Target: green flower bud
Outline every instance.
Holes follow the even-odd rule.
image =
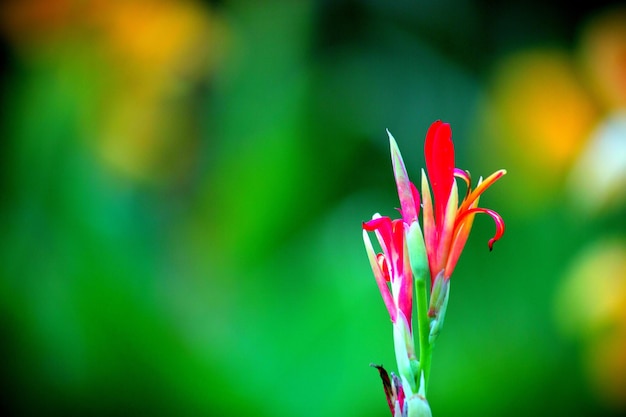
[[[442,270],[435,279],[432,290],[428,314],[431,319],[430,324],[429,342],[432,344],[438,336],[443,326],[445,316],[449,297],[449,292],[450,286],[449,279],[445,279]]]
[[[421,280],[425,281],[429,274],[429,267],[427,254],[423,236],[419,223],[416,221],[411,223],[407,232],[406,237],[410,263],[415,280]]]
[[[433,417],[427,400],[421,394],[415,394],[406,399],[404,412],[406,412],[406,417]]]

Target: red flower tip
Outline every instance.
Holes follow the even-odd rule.
[[[452,132],[449,124],[438,120],[432,124],[427,132],[425,143],[425,159],[427,171],[430,182],[432,188],[435,205],[435,221],[437,225],[442,225],[448,199],[453,185],[455,168],[455,160],[454,145],[452,141]]]

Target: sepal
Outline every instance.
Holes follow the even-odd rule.
[[[433,284],[428,314],[430,321],[429,343],[433,344],[440,332],[443,326],[449,297],[450,281],[444,277],[444,271],[441,271],[437,276]]]
[[[391,374],[391,378],[382,365],[369,364],[370,366],[378,369],[383,385],[384,390],[389,407],[393,417],[407,417],[407,403],[403,384],[400,378],[392,372]],[[408,393],[412,396],[411,392]]]
[[[393,323],[393,332],[394,346],[398,371],[402,380],[408,383],[408,388],[414,392],[417,390],[414,369],[415,364],[410,359],[415,357],[414,350],[414,345],[412,332],[410,330],[406,319],[400,310],[398,313],[396,323]]]

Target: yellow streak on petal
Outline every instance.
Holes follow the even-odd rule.
[[[459,212],[462,212],[470,208],[473,204],[484,191],[492,185],[500,178],[505,175],[507,171],[502,169],[495,172],[488,177],[483,181],[479,179],[477,186],[462,203],[459,208]]]
[[[436,253],[436,246],[437,240],[432,201],[427,177],[424,170],[422,168],[422,179],[421,184],[423,211],[423,227],[429,265],[434,265]],[[431,269],[431,274],[433,274],[432,267]]]
[[[458,207],[458,187],[455,179],[452,184],[451,190],[446,207],[445,214],[443,220],[445,224],[437,226],[440,234],[438,243],[436,269],[438,271],[444,269],[451,247],[452,240],[455,232],[455,224]]]
[[[449,277],[451,276],[466,243],[473,225],[475,214],[469,214],[457,225],[455,227],[454,237],[451,248],[445,268],[445,276]],[[468,209],[474,208],[478,206],[479,198],[478,196]],[[463,213],[459,210],[457,214],[457,219]]]

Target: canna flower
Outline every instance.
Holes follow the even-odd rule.
[[[454,150],[450,125],[437,120],[432,124],[427,133],[425,143],[425,155],[427,174],[422,170],[423,220],[424,236],[432,285],[440,274],[445,281],[449,280],[467,240],[476,214],[485,213],[492,217],[496,226],[496,233],[488,242],[489,249],[493,249],[493,244],[503,235],[505,226],[502,217],[493,210],[478,207],[479,199],[482,193],[506,173],[506,170],[498,170],[485,179],[480,178],[475,189],[471,189],[471,178],[468,172],[455,167]],[[456,178],[462,179],[466,183],[467,191],[460,203]],[[430,187],[433,194],[431,198]]]
[[[393,220],[376,213],[369,222],[363,223],[363,237],[367,254],[381,294],[393,325],[394,344],[399,376],[391,373],[391,379],[382,366],[373,365],[379,370],[390,411],[394,417],[432,417],[426,397],[426,389],[428,384],[433,345],[443,325],[449,294],[449,280],[469,235],[476,213],[489,214],[495,221],[496,233],[488,242],[489,249],[504,234],[504,223],[500,215],[493,210],[478,207],[479,199],[485,190],[507,172],[501,169],[485,179],[480,178],[475,189],[471,189],[471,179],[469,173],[455,167],[454,152],[450,126],[438,120],[428,130],[425,142],[426,173],[422,170],[422,196],[410,180],[395,140],[389,131],[392,165],[399,198],[401,218]],[[416,293],[419,361],[415,353],[412,317],[414,288]],[[461,178],[466,184],[466,195],[459,201],[456,178]],[[368,233],[375,232],[382,253],[376,253]],[[423,234],[419,221],[420,208],[423,208],[422,218]]]
[[[412,318],[413,308],[413,271],[417,270],[413,266],[415,255],[408,255],[415,252],[414,248],[421,248],[423,266],[427,271],[427,263],[422,235],[418,220],[420,204],[419,194],[414,185],[410,182],[398,148],[390,134],[392,162],[401,205],[401,219],[393,219],[375,214],[370,221],[363,223],[363,237],[368,257],[381,294],[392,321],[396,361],[398,366],[399,376],[391,373],[391,379],[382,366],[377,366],[381,376],[390,411],[394,417],[409,416],[430,416],[427,401],[418,391],[420,384],[420,368],[415,352]],[[374,232],[382,252],[376,254],[368,232]],[[418,410],[423,410],[418,414],[414,414]]]

